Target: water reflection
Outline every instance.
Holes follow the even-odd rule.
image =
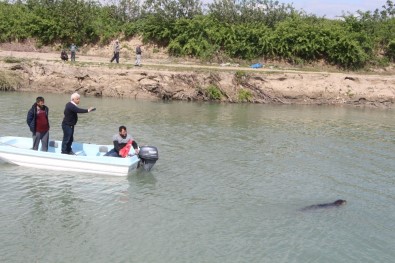
[[[68,231],[79,226],[82,222],[82,217],[80,213],[80,208],[84,200],[76,194],[73,185],[67,182],[68,178],[67,177],[60,180],[58,178],[54,178],[46,172],[40,172],[43,176],[24,176],[21,174],[22,177],[20,181],[21,184],[25,185],[26,190],[25,195],[21,196],[21,202],[29,203],[31,216],[25,224],[31,228],[35,229],[39,229],[43,226],[43,222],[48,222],[45,224],[50,224],[53,229],[63,228]],[[34,170],[30,170],[29,173],[34,173]]]
[[[140,186],[148,186],[152,189],[154,189],[157,182],[157,180],[153,174],[152,172],[148,172],[140,169],[133,173],[129,174],[128,178],[127,176],[128,181],[133,185],[136,184]]]

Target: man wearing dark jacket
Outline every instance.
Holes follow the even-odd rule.
[[[96,108],[91,107],[88,109],[82,109],[77,106],[80,102],[80,95],[77,93],[73,93],[71,96],[71,101],[66,104],[64,112],[64,118],[62,123],[63,136],[61,154],[67,154],[74,155],[71,148],[73,141],[74,127],[78,120],[78,113],[87,113],[92,111]]]
[[[27,123],[32,133],[33,141],[33,147],[32,149],[37,151],[39,146],[41,140],[41,151],[48,151],[49,131],[49,127],[48,114],[49,110],[47,106],[44,105],[45,101],[43,97],[36,97],[36,103],[33,104],[27,115]]]

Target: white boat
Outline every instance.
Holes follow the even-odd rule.
[[[131,171],[141,166],[146,170],[150,170],[158,159],[158,152],[156,147],[150,146],[141,146],[139,155],[134,155],[134,149],[132,148],[127,158],[121,158],[104,156],[104,154],[113,148],[113,145],[101,145],[73,142],[72,147],[74,155],[61,154],[61,141],[49,141],[48,152],[38,151],[32,150],[32,138],[20,137],[6,136],[0,138],[0,158],[6,162],[22,166],[37,168],[41,169],[58,170],[77,172],[122,176],[126,176]]]

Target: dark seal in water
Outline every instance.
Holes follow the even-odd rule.
[[[315,205],[308,206],[302,209],[302,211],[317,209],[326,208],[338,207],[346,204],[348,202],[345,200],[339,199],[332,203],[319,204]]]

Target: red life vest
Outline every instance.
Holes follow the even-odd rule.
[[[124,158],[127,157],[132,145],[133,141],[134,140],[129,140],[125,146],[120,150],[119,151],[119,155]]]

